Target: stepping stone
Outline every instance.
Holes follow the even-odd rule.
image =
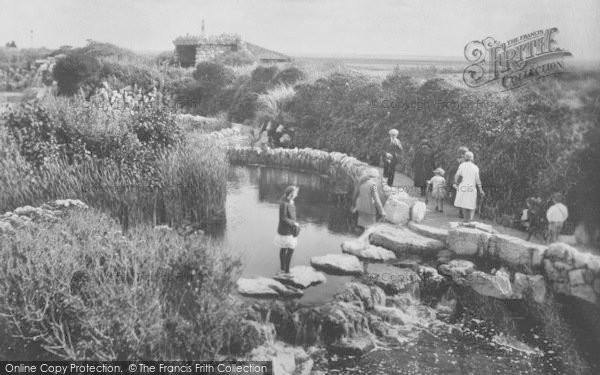
[[[307,266],[296,266],[291,268],[289,274],[283,274],[274,276],[274,279],[282,283],[282,284],[291,285],[294,287],[305,289],[310,286],[326,282],[326,278],[324,274],[315,270],[313,267]]]
[[[387,224],[381,224],[376,227],[370,237],[371,244],[381,246],[394,252],[397,257],[403,257],[406,253],[410,253],[420,255],[434,255],[440,250],[445,249],[445,244],[441,241],[420,235],[404,227],[399,227]]]
[[[357,256],[358,257],[364,259],[379,261],[385,261],[389,260],[396,259],[396,257],[394,253],[382,247],[372,245],[359,239],[357,240],[347,240],[342,242],[341,246],[342,252]]]
[[[415,232],[421,235],[428,237],[433,238],[440,241],[445,242],[447,241],[448,233],[448,229],[439,228],[431,226],[426,225],[412,221],[408,222],[408,227]]]
[[[299,297],[303,295],[303,292],[296,288],[285,285],[271,278],[263,277],[258,277],[256,278],[240,278],[237,282],[237,289],[240,294],[256,297]]]
[[[324,256],[311,257],[310,263],[314,268],[322,270],[327,273],[334,274],[348,274],[346,275],[361,274],[364,272],[364,268],[361,262],[356,256],[344,254],[329,254]]]

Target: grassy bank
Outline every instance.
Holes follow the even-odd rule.
[[[0,243],[0,358],[36,360],[65,359],[69,360],[184,359],[209,359],[229,352],[230,342],[238,340],[239,319],[229,295],[239,264],[237,260],[227,256],[213,244],[198,240],[185,239],[172,231],[158,231],[145,226],[136,227],[127,237],[122,237],[117,223],[108,216],[93,210],[72,211],[60,222],[32,225],[20,230],[12,237],[4,237]]]

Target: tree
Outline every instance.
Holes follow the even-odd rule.
[[[7,42],[5,46],[9,48],[17,48],[17,46],[14,40],[10,42]]]

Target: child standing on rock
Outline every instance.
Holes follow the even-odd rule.
[[[438,168],[433,171],[434,175],[427,183],[430,188],[432,198],[435,199],[436,205],[436,211],[443,212],[444,200],[446,196],[446,181],[444,177],[445,172],[442,168]]]

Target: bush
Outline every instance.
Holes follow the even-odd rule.
[[[18,231],[14,237],[0,242],[0,353],[3,358],[38,360],[123,360],[156,359],[188,360],[196,358],[214,359],[225,352],[230,338],[236,335],[240,319],[229,296],[239,264],[238,260],[231,258],[213,244],[198,240],[188,241],[173,232],[161,232],[148,228],[138,228],[127,237],[122,237],[115,222],[106,216],[93,211],[71,211],[61,222],[33,225]]]
[[[441,79],[431,79],[420,85],[411,79],[395,73],[380,83],[367,78],[348,74],[335,74],[311,83],[298,84],[295,88],[296,94],[288,106],[296,128],[296,141],[299,146],[319,148],[344,152],[373,163],[378,163],[378,149],[390,128],[397,128],[406,151],[399,165],[407,174],[411,175],[410,164],[417,144],[423,136],[434,144],[437,165],[447,170],[455,161],[458,146],[467,145],[475,154],[475,161],[480,166],[482,182],[487,193],[482,210],[493,216],[505,213],[511,215],[517,213],[528,196],[548,196],[554,191],[570,192],[575,185],[576,176],[569,177],[569,171],[579,174],[582,167],[589,171],[594,161],[582,163],[580,157],[597,159],[590,151],[574,155],[575,150],[584,148],[583,139],[577,135],[598,127],[597,119],[589,115],[598,111],[598,103],[593,100],[594,93],[588,77],[575,82],[551,78],[533,84],[511,95],[498,96],[491,93],[480,92],[476,94],[449,84]],[[578,107],[565,102],[564,94],[570,87],[578,98],[573,101],[585,104]],[[574,211],[571,220],[578,220],[582,215]],[[568,205],[573,207],[574,200],[569,200]],[[385,99],[388,107],[382,107]]]
[[[213,62],[201,62],[196,67],[193,76],[196,79],[200,86],[206,89],[214,89],[221,88],[230,83],[233,79],[233,74],[231,70],[220,64]]]
[[[305,79],[305,74],[299,69],[295,67],[289,67],[279,72],[274,78],[274,80],[277,84],[292,85],[300,81]]]
[[[59,94],[69,96],[75,94],[86,80],[93,80],[100,69],[100,62],[94,57],[78,53],[72,53],[57,61],[53,71],[53,78],[57,81],[58,91]]]

